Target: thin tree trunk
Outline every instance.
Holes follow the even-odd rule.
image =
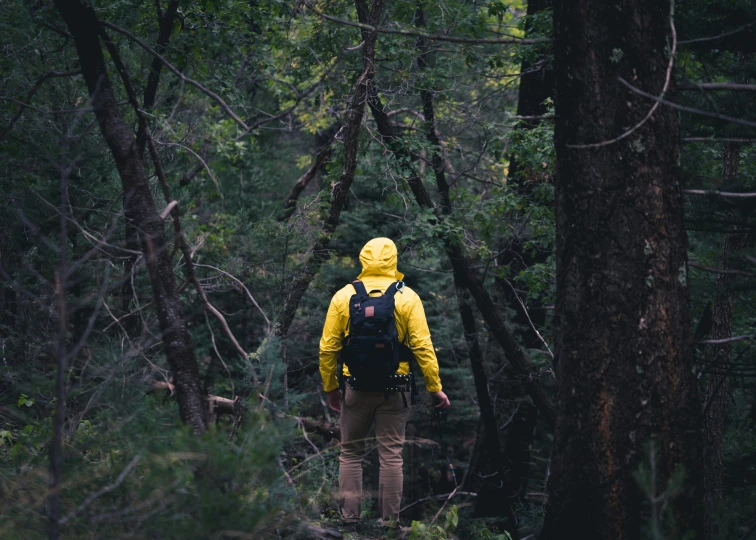
[[[343,134],[344,150],[344,165],[340,180],[333,189],[330,207],[324,222],[323,232],[312,249],[312,254],[300,273],[292,282],[281,313],[274,327],[274,333],[279,337],[285,337],[293,320],[302,297],[323,263],[331,257],[328,246],[339,221],[341,212],[348,195],[356,170],[360,128],[368,95],[372,87],[375,70],[374,59],[378,32],[363,30],[362,35],[364,41],[363,52],[363,69],[356,84],[353,96],[345,118]],[[384,5],[384,0],[373,0],[372,5],[368,8],[366,0],[355,0],[358,15],[361,23],[377,27]]]
[[[538,374],[533,372],[528,359],[511,334],[487,290],[480,284],[470,268],[469,260],[464,256],[461,246],[448,238],[444,238],[445,249],[455,275],[459,276],[460,282],[468,289],[491,332],[504,351],[506,357],[534,403],[549,424],[553,425],[555,418],[555,407],[538,382]],[[434,209],[435,205],[428,194],[420,177],[414,172],[410,154],[393,133],[389,119],[376,92],[369,95],[369,105],[382,139],[393,153],[393,157],[402,166],[412,171],[407,180],[418,205],[425,208]],[[436,217],[441,221],[444,215],[440,214]]]
[[[101,28],[93,10],[77,0],[56,0],[55,3],[74,39],[82,71],[103,136],[113,155],[123,186],[126,218],[139,231],[141,247],[150,278],[167,358],[173,374],[181,418],[198,434],[207,430],[206,410],[199,380],[198,370],[190,337],[186,327],[166,240],[163,222],[155,208],[134,136],[119,112],[107,72],[99,38]]]
[[[52,424],[53,434],[50,449],[50,479],[49,484],[50,494],[48,498],[48,537],[52,540],[60,539],[60,527],[59,522],[61,510],[60,495],[62,477],[63,455],[63,431],[65,419],[66,401],[66,384],[68,316],[66,301],[66,297],[68,266],[68,233],[67,229],[68,221],[68,204],[67,197],[69,172],[65,164],[61,172],[59,209],[60,215],[59,248],[60,265],[55,277],[55,291],[56,312],[58,325],[56,349],[57,365],[55,391],[56,401]]]
[[[178,7],[178,0],[173,0],[163,13],[158,13],[159,31],[156,47],[158,53],[163,54],[169,41]],[[155,102],[160,75],[164,64],[155,56],[152,61],[143,100],[143,109],[147,111],[151,110]],[[135,265],[137,261],[137,256],[131,254],[126,263],[121,291],[121,308],[124,314],[128,314],[130,302],[134,294],[131,277]],[[131,221],[127,219],[125,230],[126,248],[136,252],[139,248],[139,238],[138,231]],[[131,316],[121,320],[127,333],[136,335],[137,331],[138,316]],[[137,134],[137,146],[140,159],[144,154],[146,143],[146,134],[142,129]]]
[[[723,444],[729,387],[729,378],[725,375],[712,374],[707,382],[705,394],[704,434],[704,483],[706,507],[705,528],[707,540],[716,540],[720,538],[719,522],[716,518],[717,506],[722,502],[723,480]],[[721,289],[715,296],[712,314],[712,339],[724,339],[732,336],[732,322],[734,299],[733,294],[726,289],[736,275],[725,273],[718,275],[717,281]],[[737,270],[741,268],[739,252],[746,244],[747,234],[735,226],[725,239],[720,267],[727,270]],[[727,143],[724,148],[721,177],[724,184],[731,184],[737,181],[739,169],[740,144],[736,143]],[[731,352],[731,343],[710,345],[709,355],[713,364],[726,371],[729,365]],[[739,218],[734,211],[733,222]]]
[[[684,225],[676,111],[657,106],[650,121],[642,123],[655,103],[623,88],[618,77],[657,95],[668,86],[671,73],[670,50],[674,45],[670,0],[624,0],[608,3],[601,0],[555,3],[556,131],[557,288],[559,405],[542,540],[559,539],[576,532],[583,539],[640,539],[642,526],[657,527],[668,538],[679,538],[688,533],[703,536],[701,409],[697,398],[687,275],[687,239]],[[670,481],[679,469],[686,475],[675,496],[671,491]],[[636,473],[644,462],[655,482],[639,480]],[[666,492],[663,508],[657,498]]]
[[[514,413],[510,415],[510,410],[501,407],[501,413],[506,412],[508,416],[498,415],[499,422],[508,422],[501,433],[505,456],[511,472],[503,492],[513,501],[525,494],[529,478],[533,435],[537,418],[536,410],[524,397],[522,387],[515,374],[507,369],[498,382],[498,394],[515,403]],[[536,63],[525,58],[522,62],[518,93],[517,116],[525,118],[543,116],[547,111],[546,100],[554,96],[554,70],[549,64],[550,43],[543,45]],[[529,312],[520,302],[514,284],[502,279],[494,278],[508,305],[514,307],[513,330],[525,348],[543,348],[535,327],[542,327],[546,321],[546,311],[531,305]],[[509,248],[502,252],[497,262],[499,266],[505,266],[511,269],[510,275],[515,276],[528,265],[545,262],[548,255],[544,250],[538,250],[534,256],[523,249],[523,240],[518,236],[527,234],[527,226],[519,234],[512,238]],[[510,156],[508,182],[519,192],[525,194],[530,193],[533,185],[543,180],[542,170],[536,174],[521,167],[515,154]],[[554,0],[527,0],[526,37],[533,37],[533,18],[543,11],[552,7]],[[522,120],[527,130],[537,127],[542,120]]]
[[[514,539],[519,538],[514,514],[508,497],[503,497],[500,488],[506,484],[505,464],[500,447],[496,419],[488,385],[489,380],[483,364],[483,358],[478,341],[475,317],[465,285],[463,275],[455,270],[454,279],[458,300],[459,309],[469,356],[483,428],[482,452],[486,459],[482,461],[493,469],[493,476],[483,481],[476,500],[476,513],[485,517],[500,516],[508,520],[508,529]],[[424,87],[421,91],[425,133],[431,145],[430,158],[437,184],[443,214],[448,215],[452,209],[441,143],[435,123],[435,115],[432,90]],[[417,42],[418,53],[417,63],[420,73],[428,67],[430,52],[423,38],[419,38]],[[423,2],[418,0],[415,16],[415,25],[421,29],[425,26]]]
[[[179,4],[178,0],[172,0],[164,12],[158,12],[159,33],[155,49],[159,54],[163,55],[168,45]],[[154,106],[157,94],[158,86],[163,65],[159,58],[153,57],[150,67],[150,71],[144,93],[143,104],[144,111],[150,111]],[[147,140],[146,133],[140,129],[137,135],[137,147],[141,158],[144,154]]]

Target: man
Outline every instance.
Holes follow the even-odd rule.
[[[362,464],[365,448],[365,440],[374,421],[378,447],[380,470],[378,499],[379,511],[383,523],[398,521],[402,491],[402,451],[409,408],[404,392],[390,391],[364,391],[352,382],[348,369],[344,366],[343,374],[348,382],[343,397],[337,374],[337,356],[343,347],[342,343],[350,329],[350,301],[358,292],[356,285],[374,297],[380,292],[393,295],[395,324],[399,342],[409,347],[422,372],[427,390],[431,393],[438,409],[450,407],[450,401],[442,390],[438,364],[421,301],[416,293],[402,284],[403,274],[397,271],[397,250],[395,244],[388,238],[375,238],[365,245],[360,254],[362,271],[354,285],[350,284],[338,291],[331,300],[320,343],[320,372],[330,408],[340,413],[341,445],[339,480],[342,519],[346,522],[359,521],[362,495]],[[408,363],[402,360],[396,373],[406,375],[410,370]],[[374,314],[368,307],[365,316]],[[388,290],[392,285],[396,290]]]

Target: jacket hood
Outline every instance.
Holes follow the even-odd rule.
[[[374,238],[367,243],[362,249],[360,253],[360,259],[362,266],[362,271],[357,279],[361,279],[367,276],[382,276],[389,277],[398,281],[403,279],[405,275],[397,270],[397,249],[393,241],[387,238]]]

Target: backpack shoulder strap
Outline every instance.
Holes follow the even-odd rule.
[[[384,296],[394,297],[398,290],[402,294],[405,285],[403,281],[398,281],[389,285],[389,286],[384,293]]]
[[[363,282],[359,280],[353,280],[352,284],[358,296],[365,297],[369,296]]]

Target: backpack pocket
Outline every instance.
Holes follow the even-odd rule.
[[[393,368],[395,353],[391,336],[350,336],[345,339],[342,354],[342,358],[352,377],[371,383],[376,383],[377,386],[385,385],[389,377],[395,372]]]

